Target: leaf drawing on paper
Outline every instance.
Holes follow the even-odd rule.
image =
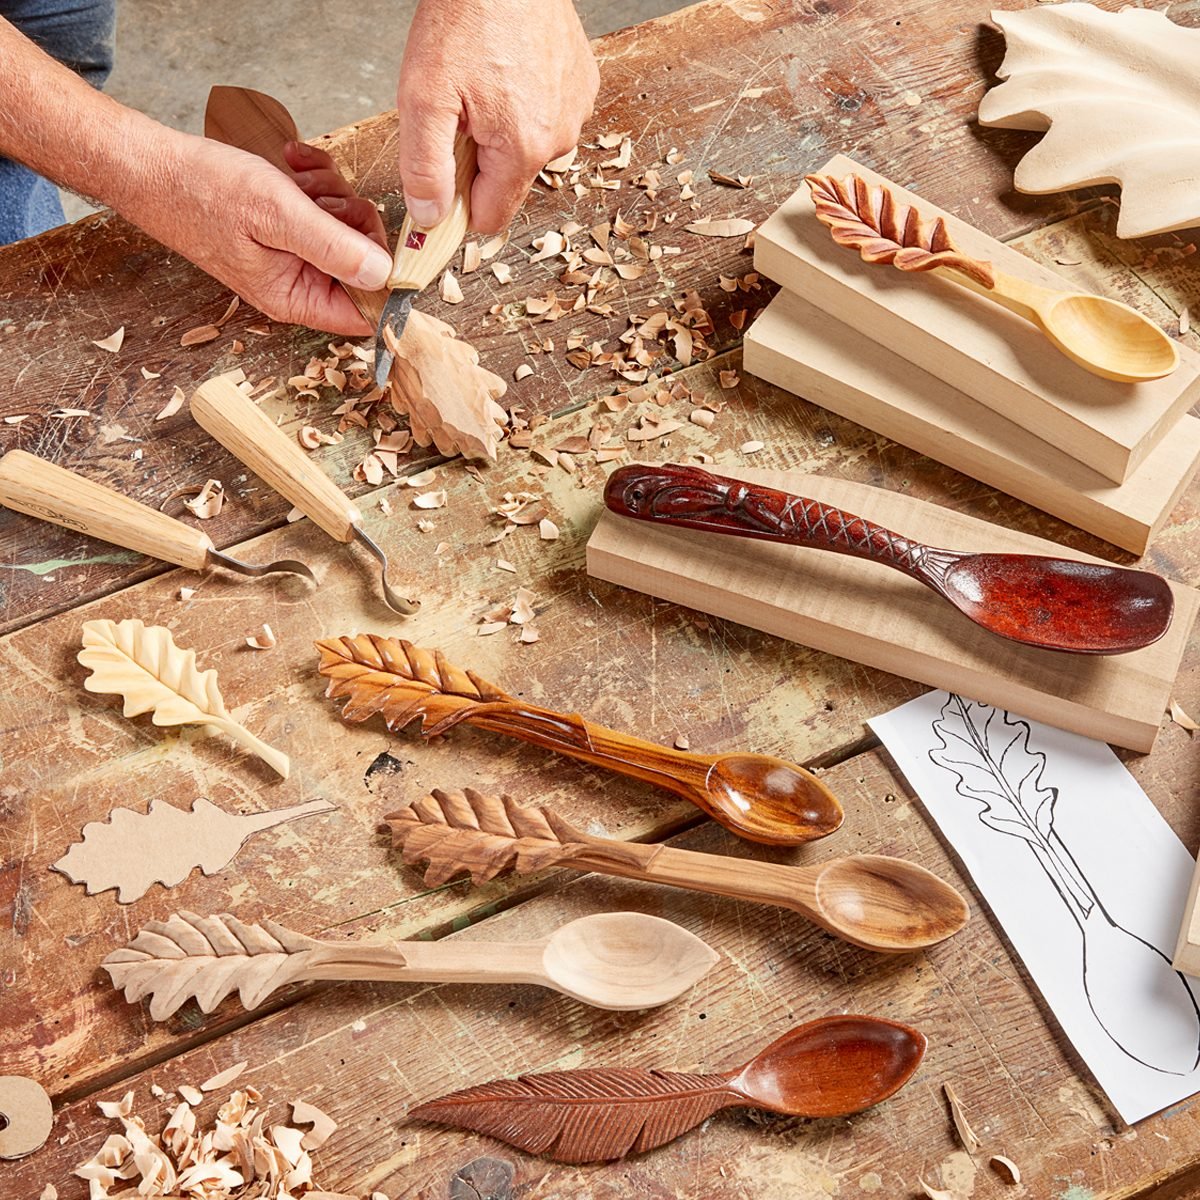
[[[83,646],[77,660],[92,672],[83,683],[86,690],[94,693],[123,695],[125,717],[131,717],[150,712],[155,726],[193,724],[214,727],[268,764],[285,779],[289,773],[289,759],[285,754],[261,741],[231,717],[221,696],[215,671],[197,669],[195,651],[178,648],[169,630],[161,626],[145,626],[140,620],[129,619],[119,622],[105,619],[86,621],[83,626]]]
[[[729,1088],[727,1076],[685,1074],[648,1069],[596,1068],[544,1073],[494,1081],[455,1092],[410,1110],[410,1116],[490,1135],[530,1153],[541,1154],[561,1162],[606,1161],[653,1149],[679,1136],[723,1108],[746,1103],[745,1098]]]
[[[254,833],[313,814],[335,810],[336,806],[321,800],[255,814],[228,814],[205,798],[197,798],[188,812],[161,800],[152,800],[145,815],[126,808],[115,808],[104,822],[90,822],[83,827],[82,840],[72,845],[66,854],[52,865],[74,883],[84,883],[89,896],[116,887],[120,904],[139,899],[156,882],[170,888],[180,883],[197,867],[210,876],[225,868]]]
[[[981,804],[977,819],[986,829],[1024,841],[1080,930],[1082,983],[1087,1002],[1101,1029],[1123,1053],[1150,1069],[1167,1074],[1186,1075],[1200,1065],[1200,1009],[1185,978],[1171,967],[1170,957],[1160,949],[1117,923],[1108,913],[1053,824],[1060,789],[1047,783],[1048,756],[1030,745],[1031,724],[994,707],[950,695],[931,729],[938,743],[928,754],[932,763],[956,776],[955,790],[961,797]],[[1154,980],[1155,1019],[1150,1021],[1121,992],[1126,979],[1141,976]]]

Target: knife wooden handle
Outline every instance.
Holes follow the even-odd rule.
[[[272,488],[302,511],[330,536],[341,542],[351,541],[362,518],[360,511],[302,449],[228,379],[218,377],[202,383],[190,401],[191,413],[198,424]]]
[[[423,290],[446,266],[461,244],[469,228],[471,187],[477,174],[475,142],[461,129],[455,136],[454,151],[456,164],[455,197],[449,214],[441,223],[429,229],[416,227],[407,213],[401,227],[394,256],[393,269],[386,286],[391,289]]]
[[[55,464],[21,450],[11,450],[0,459],[0,503],[9,508],[112,544],[195,571],[205,568],[213,544],[206,533]]]

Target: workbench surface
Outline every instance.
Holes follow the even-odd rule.
[[[862,722],[922,691],[918,685],[586,578],[583,549],[598,512],[603,469],[591,463],[571,475],[504,444],[498,462],[469,474],[459,460],[436,466],[446,507],[418,513],[402,480],[376,493],[348,474],[370,445],[364,430],[317,452],[425,604],[404,623],[381,608],[368,559],[285,517],[288,508],[181,413],[154,421],[173,390],[240,366],[251,380],[297,374],[329,337],[275,324],[266,337],[245,332],[263,318],[242,306],[218,341],[184,350],[179,334],[221,316],[229,292],[112,215],[103,214],[0,252],[0,419],[0,452],[21,446],[157,506],[180,486],[221,478],[230,501],[205,532],[250,562],[292,556],[311,563],[323,582],[190,575],[5,511],[0,513],[0,1030],[0,1074],[30,1074],[53,1094],[57,1121],[48,1146],[19,1163],[0,1164],[0,1194],[25,1200],[51,1181],[63,1200],[88,1194],[71,1172],[111,1131],[94,1102],[134,1088],[153,1129],[169,1112],[147,1089],[199,1082],[239,1060],[281,1120],[291,1099],[311,1100],[341,1124],[315,1158],[317,1180],[329,1191],[396,1196],[919,1197],[921,1178],[957,1197],[1120,1198],[1200,1195],[1200,1105],[1191,1101],[1129,1129],[1107,1105],[911,792]],[[680,227],[697,216],[765,217],[823,160],[842,150],[1086,285],[1125,298],[1175,332],[1178,312],[1200,295],[1186,258],[1149,253],[1181,239],[1116,242],[1113,205],[1097,191],[1033,199],[1012,193],[1011,170],[1031,137],[976,127],[973,112],[1004,51],[979,0],[713,0],[598,41],[603,93],[584,138],[630,130],[634,162],[620,191],[534,190],[502,255],[516,281],[502,288],[488,272],[465,278],[463,305],[423,297],[424,309],[453,323],[503,378],[527,360],[537,373],[511,385],[504,404],[547,417],[539,445],[587,434],[615,380],[603,367],[577,371],[561,354],[568,332],[613,346],[629,315],[695,288],[713,318],[715,357],[679,372],[694,396],[726,402],[711,432],[691,423],[638,455],[743,464],[746,441],[765,442],[754,464],[837,475],[885,486],[1126,563],[1129,555],[742,372],[732,308],[762,309],[773,288],[732,297],[717,282],[753,270],[741,239],[696,238]],[[542,936],[571,917],[606,908],[638,909],[674,919],[722,951],[721,963],[679,1002],[649,1013],[603,1013],[534,987],[312,985],[279,993],[250,1015],[233,999],[205,1017],[191,1004],[162,1025],[112,991],[97,963],[145,923],[181,908],[265,918],[315,936],[439,936],[508,941]],[[434,788],[468,786],[543,802],[595,832],[778,861],[811,862],[858,850],[902,855],[929,867],[971,897],[969,927],[931,952],[887,959],[847,946],[781,910],[564,871],[426,888],[377,831],[383,813]],[[406,1109],[457,1087],[519,1072],[611,1064],[726,1070],[800,1021],[846,1010],[906,1021],[926,1033],[930,1050],[916,1079],[894,1099],[854,1119],[806,1121],[732,1110],[657,1152],[606,1167],[555,1166],[482,1137],[408,1121]],[[848,814],[837,834],[794,852],[741,843],[671,796],[469,728],[427,745],[413,732],[342,723],[316,674],[315,638],[368,630],[397,633],[540,703],[704,752],[743,747],[822,767]],[[119,906],[112,891],[91,897],[49,868],[88,822],[159,796],[185,808],[196,796],[247,813],[323,797],[338,810],[256,836],[226,870]],[[234,715],[293,757],[287,782],[218,739],[123,718],[116,700],[83,692],[79,624],[95,616],[165,625],[216,672]],[[583,225],[654,208],[680,213],[668,255],[611,300],[617,316],[579,312],[547,328],[488,311],[554,288],[554,263],[529,263],[531,239],[573,218]],[[1200,751],[1184,729],[1167,722],[1153,754],[1128,765],[1192,852],[1200,841]],[[323,138],[397,224],[392,113]],[[1200,584],[1200,484],[1191,486],[1145,562],[1185,583]],[[538,493],[563,533],[553,542],[524,527],[490,545],[501,526],[488,512],[508,492]],[[514,630],[480,638],[479,614],[524,586],[535,593],[540,641],[518,645]],[[676,146],[695,175],[696,210],[680,204],[673,183],[653,203],[629,181]],[[332,392],[316,402],[269,395],[263,406],[288,429],[331,426]],[[973,1160],[958,1144],[941,1089],[953,1082],[985,1147]],[[1200,711],[1200,656],[1194,634],[1175,695],[1185,710]],[[1023,1184],[1008,1187],[986,1162],[996,1152],[1019,1163]],[[754,176],[745,191],[709,184],[708,170]],[[279,638],[270,652],[243,644],[266,621]],[[116,356],[92,346],[123,323],[128,337]],[[1200,26],[1200,1],[1172,5],[1173,20]],[[524,344],[549,333],[557,350],[528,358]],[[419,450],[404,461],[405,475],[440,461]]]

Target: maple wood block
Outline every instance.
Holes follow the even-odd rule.
[[[751,373],[1134,553],[1142,554],[1200,467],[1200,420],[1186,414],[1122,485],[1115,483],[915,365],[875,343],[793,293],[781,292],[755,321],[744,341],[744,369]]]
[[[1200,602],[1200,591],[1173,582],[1175,617],[1163,639],[1141,650],[1118,656],[1080,656],[1025,647],[986,632],[919,583],[881,565],[827,552],[635,522],[605,511],[587,545],[588,574],[800,643],[1136,751],[1147,752],[1153,747]],[[820,500],[930,544],[958,550],[1012,552],[1062,556],[1062,548],[1049,541],[1009,530],[914,498],[847,480],[782,471],[720,468],[729,476]],[[1082,561],[1103,561],[1073,554]]]
[[[836,245],[817,215],[805,183],[757,230],[754,261],[757,270],[872,340],[992,409],[1113,481],[1124,482],[1200,396],[1200,356],[1180,345],[1180,366],[1166,378],[1138,384],[1119,383],[1095,376],[1069,360],[1033,325],[983,297],[970,295],[949,281],[862,262],[857,252]],[[1072,283],[846,156],[838,154],[819,170],[839,178],[854,173],[894,191],[898,203],[915,204],[926,218],[943,217],[953,240],[966,255],[991,261],[999,270],[1046,287],[1078,291]]]

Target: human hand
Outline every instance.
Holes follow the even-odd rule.
[[[301,143],[289,143],[284,154],[294,173],[290,176],[256,156],[210,140],[164,130],[157,155],[156,187],[137,189],[120,209],[123,215],[233,289],[270,318],[358,337],[373,332],[337,281],[368,290],[382,288],[392,266],[382,222],[372,203],[355,195],[327,153]]]
[[[454,192],[453,140],[461,124],[478,145],[478,176],[471,191],[471,226],[480,233],[496,233],[509,224],[541,167],[576,146],[583,121],[590,115],[599,84],[599,72],[571,0],[421,0],[410,27],[398,87],[400,172],[409,213],[418,226],[435,226],[450,210]]]

